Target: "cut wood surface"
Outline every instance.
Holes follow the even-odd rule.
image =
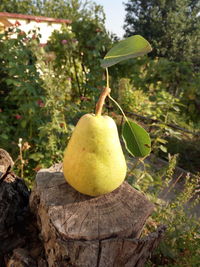
[[[124,182],[118,189],[108,194],[97,197],[90,197],[82,194],[73,189],[65,180],[62,171],[58,168],[42,169],[37,175],[34,188],[30,198],[30,203],[31,209],[37,217],[37,221],[45,249],[46,257],[49,266],[72,266],[93,267],[97,266],[101,267],[142,266],[160,239],[164,230],[160,228],[155,234],[143,239],[138,239],[140,235],[146,220],[153,210],[153,205],[146,198],[143,194],[131,187],[128,183]]]
[[[125,182],[117,189],[111,193],[97,197],[90,197],[82,194],[73,189],[65,180],[62,172],[52,173],[44,170],[44,171],[39,172],[36,178],[36,187],[32,194],[32,202],[39,197],[40,202],[47,208],[48,215],[51,219],[51,223],[62,236],[69,239],[101,240],[112,236],[123,237],[138,237],[147,218],[151,213],[153,209],[152,203],[147,200],[145,196],[133,188]]]

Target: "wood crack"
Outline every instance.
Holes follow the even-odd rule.
[[[101,241],[99,241],[98,255],[97,258],[97,265],[95,266],[100,267],[101,254],[102,246]]]
[[[84,222],[88,216],[89,214],[89,212],[88,212],[82,221],[80,225],[79,234],[81,233],[81,229]]]

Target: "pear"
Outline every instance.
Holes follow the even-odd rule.
[[[92,114],[86,114],[80,118],[74,130],[64,154],[63,169],[66,181],[74,188],[81,193],[92,196],[96,196],[108,193],[114,190],[121,185],[125,178],[127,169],[125,160],[120,143],[117,128],[115,122],[111,117]]]

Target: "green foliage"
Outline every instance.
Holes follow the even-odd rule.
[[[123,126],[122,135],[126,148],[130,154],[136,157],[145,157],[150,154],[151,148],[151,141],[148,133],[140,126],[134,122],[130,120],[127,120]]]
[[[85,78],[83,74],[82,69],[81,63],[75,55],[75,50],[76,52],[78,46],[78,42],[76,38],[75,39],[75,34],[71,31],[70,27],[63,27],[61,31],[54,31],[45,49],[50,58],[49,62],[51,63],[53,70],[53,75],[58,78],[59,76],[60,89],[71,95],[72,99],[78,97],[82,97],[82,83]],[[48,72],[48,67],[47,70]]]
[[[156,1],[150,0],[151,1],[141,0],[129,0],[125,5],[126,14],[125,23],[126,37],[135,34],[140,34],[150,41],[154,49],[153,52],[154,56],[164,57],[177,62],[183,61],[198,62],[196,57],[199,57],[198,50],[199,44],[200,22],[200,18],[198,15],[200,8],[198,1],[194,0],[160,0]]]
[[[97,18],[91,18],[72,22],[72,29],[75,34],[78,41],[78,46],[76,52],[76,56],[82,63],[82,70],[85,76],[85,81],[83,84],[83,90],[82,95],[84,96],[95,95],[95,92],[99,93],[98,92],[97,88],[101,88],[105,83],[103,79],[104,71],[100,66],[100,59],[103,58],[107,51],[110,47],[112,43],[111,39],[106,32],[103,24],[101,20],[97,20]]]
[[[91,112],[95,106],[95,98],[98,93],[97,86],[102,85],[102,71],[100,67],[99,60],[101,53],[104,55],[105,48],[111,41],[104,28],[102,22],[102,18],[98,18],[98,8],[93,19],[85,17],[85,27],[81,35],[81,21],[77,21],[70,26],[63,28],[60,32],[56,31],[53,33],[47,45],[44,47],[39,46],[39,34],[35,31],[27,35],[16,28],[11,28],[1,36],[0,44],[1,48],[0,60],[2,64],[2,68],[0,72],[1,98],[1,107],[0,111],[1,123],[1,128],[6,130],[0,132],[0,143],[15,157],[17,157],[18,151],[18,140],[22,137],[22,144],[27,143],[31,147],[22,151],[24,159],[23,171],[25,175],[29,175],[29,181],[34,177],[35,171],[43,167],[49,166],[61,160],[68,139],[78,118],[86,112]],[[83,38],[91,32],[91,39],[87,39],[88,43]],[[21,167],[20,160],[17,160],[16,166],[20,171]],[[91,50],[86,47],[92,44]],[[93,68],[93,64],[96,64],[96,68]]]
[[[122,66],[126,73],[123,77],[129,78],[130,87],[134,88],[134,90],[140,90],[144,92],[147,96],[151,96],[152,101],[154,101],[160,93],[159,92],[168,92],[168,95],[173,102],[173,98],[179,101],[179,108],[182,112],[186,119],[187,116],[187,121],[192,120],[197,122],[199,119],[199,91],[200,77],[197,73],[193,72],[192,68],[191,63],[177,62],[171,62],[167,59],[163,58],[150,59],[143,57],[145,58],[136,59],[131,65],[129,61],[127,65],[123,64]],[[139,104],[138,108],[139,107],[143,104]],[[148,113],[148,107],[146,107],[147,111]],[[120,86],[124,86],[121,83]],[[143,113],[146,111],[144,109]]]
[[[81,20],[85,20],[93,18],[94,19],[103,21],[105,17],[104,14],[102,7],[96,3],[92,1],[82,0],[48,0],[44,1],[40,0],[37,0],[36,9],[37,14],[49,17],[61,18],[68,19],[72,20],[73,22]]]
[[[69,116],[67,117],[66,107],[69,103],[68,96],[69,89],[64,81],[60,85],[60,81],[64,80],[64,73],[61,72],[59,76],[55,75],[50,62],[45,66],[40,65],[41,70],[43,70],[42,77],[43,81],[43,85],[45,93],[45,98],[44,115],[45,123],[39,127],[39,132],[39,136],[38,136],[36,153],[40,153],[42,155],[42,159],[38,158],[38,154],[31,158],[36,162],[41,161],[47,165],[53,164],[53,162],[57,162],[61,160],[63,155],[63,151],[66,145],[67,138],[71,133],[72,128],[70,124],[68,126]]]
[[[200,149],[199,145],[200,141],[200,137],[189,134],[185,134],[181,139],[179,135],[178,140],[176,136],[169,137],[166,146],[167,151],[168,151],[172,154],[179,154],[179,166],[193,173],[198,173],[196,172],[200,171],[199,166],[199,161]]]
[[[186,179],[183,192],[179,192],[176,199],[170,203],[164,203],[158,206],[154,214],[153,213],[153,218],[157,224],[161,222],[167,225],[168,229],[167,234],[165,238],[161,243],[158,249],[158,254],[159,252],[161,258],[167,259],[168,265],[166,266],[198,266],[200,258],[199,253],[200,238],[199,237],[199,227],[200,227],[198,218],[194,215],[192,215],[192,207],[188,208],[189,202],[193,197],[195,188],[197,185],[197,177],[192,178],[187,175]],[[199,201],[195,201],[197,202],[192,205],[199,204]]]
[[[109,88],[109,76],[107,68],[120,62],[128,59],[137,57],[146,54],[151,51],[151,46],[143,37],[139,35],[135,35],[119,42],[115,46],[110,49],[104,58],[101,62],[102,67],[106,68],[106,84]],[[126,121],[123,126],[122,135],[126,148],[131,155],[138,157],[144,157],[150,154],[151,148],[151,141],[149,136],[147,132],[140,126],[136,123],[127,119],[127,118],[119,104],[109,95],[108,95],[111,100],[115,103],[122,113]]]
[[[150,110],[151,104],[151,103],[149,99],[149,95],[141,90],[139,89],[135,89],[133,85],[131,83],[130,79],[124,78],[123,78],[119,80],[118,93],[118,100],[123,109],[127,112],[135,112],[142,115],[145,115],[150,113],[149,108]]]
[[[101,62],[101,67],[106,68],[116,64],[124,60],[137,57],[142,56],[150,52],[152,49],[149,43],[142,36],[138,35],[134,35],[119,42],[113,47],[110,49]]]
[[[147,118],[146,122],[148,126],[148,130],[151,134],[152,144],[152,148],[153,152],[157,154],[161,151],[167,154],[168,150],[167,149],[168,137],[175,137],[180,139],[180,133],[172,129],[168,124],[180,124],[180,120],[181,114],[181,109],[183,106],[178,98],[173,97],[173,96],[165,91],[160,91],[152,92],[148,94],[140,90],[134,90],[131,84],[129,79],[121,79],[119,85],[119,102],[128,115],[132,113],[145,116]]]
[[[165,91],[161,91],[156,94],[156,96],[154,95],[150,97],[151,102],[152,100],[152,105],[150,110],[149,111],[149,116],[150,114],[152,119],[156,120],[156,122],[154,122],[149,125],[151,129],[152,143],[152,148],[155,154],[156,153],[160,152],[157,150],[160,150],[165,153],[169,152],[168,151],[167,149],[168,137],[176,137],[177,139],[181,138],[181,136],[179,132],[173,129],[168,125],[173,124],[180,124],[180,118],[181,112],[180,108],[181,104],[179,99],[174,97],[170,94]]]
[[[0,4],[0,8],[1,12],[19,13],[26,14],[31,14],[36,12],[36,8],[35,1],[33,0],[17,0],[19,1],[13,0],[1,0]]]
[[[200,18],[199,14],[200,8],[198,1],[180,0],[139,1],[134,1],[130,0],[125,4],[126,10],[126,16],[125,23],[126,37],[135,34],[140,34],[152,43],[153,50],[150,54],[151,58],[145,62],[138,60],[135,64],[136,69],[128,69],[129,72],[133,79],[134,87],[138,89],[139,87],[147,91],[164,90],[181,99],[181,102],[187,107],[182,110],[188,115],[189,119],[199,121],[199,90],[200,86],[199,63],[199,57],[198,48],[200,45],[198,37],[200,33]],[[138,82],[138,73],[141,80]],[[137,62],[140,66],[140,68],[137,67]]]
[[[107,34],[103,25],[100,20],[90,18],[90,19],[79,20],[72,23],[71,28],[64,28],[63,26],[62,32],[56,31],[52,34],[46,50],[55,54],[54,67],[54,72],[59,73],[65,71],[65,76],[71,79],[72,99],[82,98],[84,101],[84,98],[90,97],[94,106],[94,98],[98,93],[97,88],[104,86],[103,75],[103,71],[100,66],[99,62],[101,57],[103,57],[106,51],[105,49],[111,45],[111,39]],[[65,84],[63,80],[61,84]]]
[[[76,21],[82,18],[86,19],[88,18],[95,17],[93,18],[104,20],[104,13],[102,7],[94,2],[85,0],[86,1],[76,0],[21,0],[1,0],[0,5],[0,11],[5,12],[27,14],[43,16],[57,18],[62,18],[71,20]]]
[[[174,179],[175,169],[177,162],[177,155],[172,157],[170,155],[168,166],[159,167],[159,168],[153,165],[153,161],[149,162],[141,162],[135,170],[135,168],[129,173],[128,180],[134,187],[144,192],[155,204],[155,210],[146,227],[146,231],[152,231],[156,229],[159,224],[164,224],[168,227],[164,238],[161,242],[155,254],[147,266],[169,266],[174,267],[181,266],[198,266],[199,260],[199,247],[200,243],[199,232],[199,221],[194,213],[193,208],[200,204],[198,197],[194,198],[194,192],[198,185],[200,177],[198,175],[193,177],[188,175],[183,179],[185,180],[183,189],[175,186],[179,183],[180,176]]]
[[[32,47],[38,45],[38,38],[36,38],[35,32],[30,33],[30,36],[26,36],[26,34],[17,29],[13,28],[0,35],[0,59],[1,69],[0,74],[1,92],[0,90],[1,98],[1,105],[0,122],[8,124],[3,127],[3,129],[7,129],[1,134],[2,144],[5,139],[9,140],[11,138],[15,143],[18,139],[16,138],[28,136],[34,139],[38,132],[38,128],[41,124],[42,119],[38,118],[37,120],[33,119],[40,113],[40,107],[38,103],[41,99],[43,94],[39,73],[35,65],[36,63],[36,58],[32,51]],[[13,39],[8,38],[14,34],[18,37]]]

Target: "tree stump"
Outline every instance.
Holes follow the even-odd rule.
[[[108,194],[97,197],[90,197],[82,194],[74,190],[65,180],[62,171],[51,169],[42,169],[37,175],[34,188],[31,194],[30,201],[30,206],[32,210],[37,217],[37,221],[43,242],[48,266],[53,267],[71,266],[84,267],[125,267],[142,266],[159,241],[162,236],[164,229],[160,229],[146,238],[138,239],[147,218],[153,210],[153,205],[147,200],[145,196],[133,188],[125,182],[116,190]]]

